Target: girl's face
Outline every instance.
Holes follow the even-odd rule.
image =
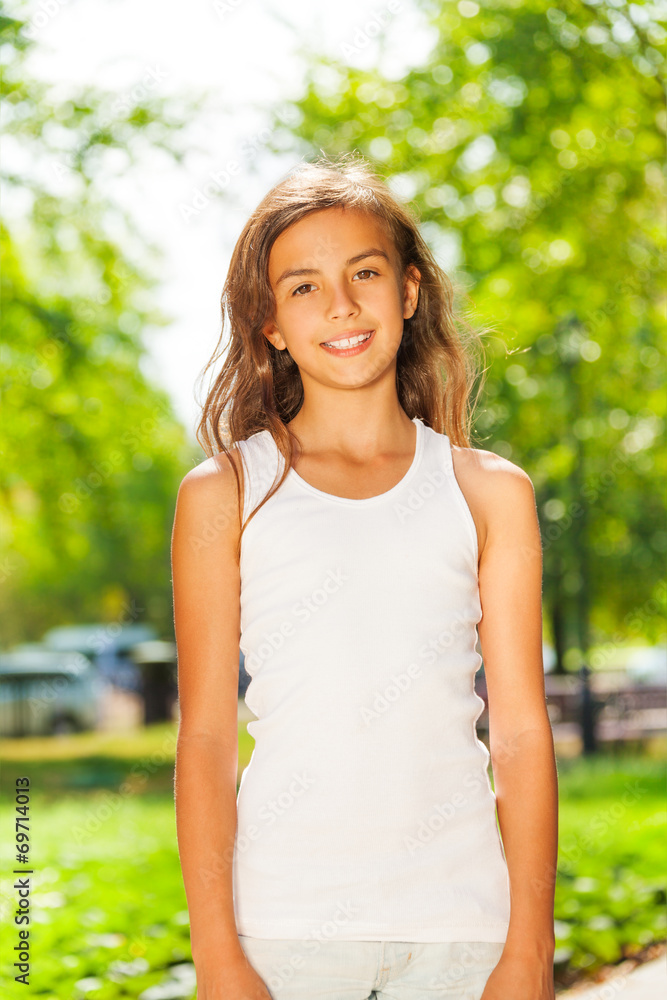
[[[395,368],[395,358],[403,333],[404,319],[412,316],[417,306],[420,274],[415,267],[411,277],[402,277],[395,248],[374,215],[354,209],[336,207],[312,213],[291,226],[276,239],[269,257],[269,278],[276,302],[275,317],[264,325],[263,332],[278,350],[287,349],[303,375],[330,386],[360,386]]]

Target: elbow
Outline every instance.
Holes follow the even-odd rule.
[[[529,722],[524,721],[521,727],[512,726],[495,728],[491,722],[489,733],[489,746],[491,758],[493,765],[507,763],[523,753],[538,753],[545,748],[550,753],[554,752],[553,733],[549,716],[545,704],[544,712]]]
[[[198,753],[215,752],[216,754],[222,751],[238,754],[238,737],[235,733],[233,738],[227,738],[222,734],[204,730],[190,730],[181,726],[178,731],[176,742],[176,754],[185,750],[193,750]]]

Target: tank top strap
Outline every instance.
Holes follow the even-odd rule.
[[[453,458],[452,448],[450,439],[446,433],[438,434],[438,442],[440,446],[441,456],[441,460],[443,463],[443,467],[446,472],[452,474],[454,473]]]
[[[273,484],[282,473],[283,458],[269,431],[265,429],[254,434],[246,439],[236,442],[243,461],[244,480],[243,521],[254,511]]]
[[[440,461],[450,483],[451,491],[455,502],[458,506],[461,515],[468,535],[471,564],[477,570],[479,555],[479,544],[476,524],[467,500],[462,490],[457,477],[454,465],[454,459],[451,441],[447,433],[437,434],[438,443],[440,448]]]

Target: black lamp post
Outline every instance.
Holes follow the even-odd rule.
[[[579,574],[580,584],[577,595],[575,616],[578,645],[583,659],[577,674],[581,680],[580,699],[580,720],[584,755],[597,752],[597,742],[595,728],[595,701],[590,684],[591,670],[587,664],[590,643],[589,626],[590,593],[591,581],[588,544],[588,508],[584,493],[586,460],[584,444],[581,437],[574,428],[583,411],[580,384],[575,375],[581,360],[580,343],[583,334],[577,316],[573,315],[561,326],[559,342],[559,356],[565,372],[571,404],[569,432],[576,458],[571,478],[572,492],[579,510],[572,523],[572,549]]]

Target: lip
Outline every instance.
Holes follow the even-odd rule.
[[[327,346],[327,342],[321,343],[322,348],[328,353],[333,356],[340,357],[346,357],[355,355],[363,352],[368,349],[374,338],[375,330],[361,330],[357,331],[351,331],[331,339],[332,342],[345,338],[365,334],[371,334],[368,338],[360,343],[347,349],[343,349]]]
[[[327,342],[333,342],[337,341],[337,340],[374,332],[370,329],[356,329],[345,332],[340,333],[334,336],[327,338],[326,342],[320,342],[323,344]]]

